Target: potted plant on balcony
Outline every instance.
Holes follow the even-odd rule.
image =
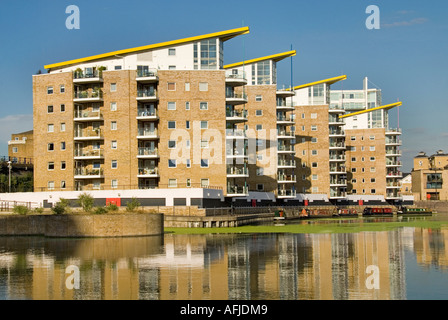
[[[81,68],[78,68],[74,71],[75,79],[78,79],[83,77],[83,72]]]

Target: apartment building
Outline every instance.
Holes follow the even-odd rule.
[[[382,97],[380,89],[368,87],[369,83],[368,78],[364,78],[363,90],[332,90],[330,105],[335,108],[343,108],[346,114],[340,117],[345,121],[344,130],[345,128],[347,148],[346,150],[347,184],[348,199],[353,195],[366,196],[371,199],[383,199],[389,201],[401,201],[400,182],[403,176],[401,170],[402,165],[400,160],[401,154],[400,148],[401,144],[401,128],[389,128],[389,121],[388,110],[401,106],[401,102],[382,106]]]
[[[238,174],[227,167],[225,148],[227,138],[241,139],[240,132],[236,130],[226,131],[227,125],[240,122],[245,118],[226,119],[226,105],[236,106],[246,102],[244,98],[230,94],[242,83],[231,77],[227,79],[223,64],[223,43],[234,37],[249,33],[249,28],[245,27],[215,33],[113,52],[44,66],[50,73],[33,76],[34,103],[34,153],[41,155],[36,158],[35,190],[95,190],[203,187],[217,187],[225,189],[227,195],[247,195],[245,176]]]
[[[32,130],[28,131],[10,135],[11,139],[8,143],[8,156],[9,160],[15,163],[26,164],[32,164],[33,160],[34,153],[33,136],[33,131]]]
[[[411,174],[412,176],[412,190],[415,200],[448,200],[448,189],[444,181],[448,181],[448,155],[441,150],[432,155],[427,156],[425,152],[420,152],[414,159],[414,167]]]

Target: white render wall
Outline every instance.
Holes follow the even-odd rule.
[[[184,189],[161,189],[139,190],[118,190],[112,191],[108,190],[88,191],[69,191],[22,193],[4,193],[0,194],[0,201],[31,202],[33,207],[43,207],[44,200],[46,200],[50,203],[57,203],[61,198],[68,199],[77,199],[80,194],[86,193],[98,199],[113,198],[133,198],[133,197],[142,199],[149,198],[166,198],[166,206],[174,206],[174,198],[182,197],[187,199],[186,205],[189,206],[192,198],[217,199],[225,200],[224,199],[222,190],[194,188],[186,188]]]

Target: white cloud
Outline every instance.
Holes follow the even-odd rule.
[[[383,24],[382,27],[388,28],[395,27],[404,27],[427,23],[428,19],[426,18],[416,18],[408,21],[403,21],[395,22],[387,24]]]

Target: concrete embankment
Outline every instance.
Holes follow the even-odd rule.
[[[0,236],[36,236],[59,237],[72,237],[76,238],[91,237],[129,237],[159,235],[164,233],[164,214],[118,214],[116,215],[38,215],[20,216],[14,215],[4,216],[0,216]]]
[[[415,201],[415,207],[427,208],[433,210],[434,212],[441,213],[448,213],[448,201]]]

